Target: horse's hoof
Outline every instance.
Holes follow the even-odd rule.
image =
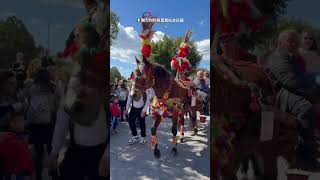
[[[177,155],[177,148],[176,147],[172,147],[172,149],[171,154],[172,152],[174,156]]]
[[[160,150],[158,149],[154,149],[154,154],[155,158],[159,159],[161,156]]]

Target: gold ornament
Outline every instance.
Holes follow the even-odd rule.
[[[166,100],[167,100],[169,96],[169,92],[167,92],[163,95],[163,99]]]

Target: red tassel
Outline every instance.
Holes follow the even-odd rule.
[[[66,47],[62,55],[63,58],[66,58],[71,56],[72,57],[79,49],[79,47],[75,42],[70,45],[71,46]]]
[[[143,56],[144,57],[148,57],[146,58],[150,57],[151,53],[151,45],[144,45],[141,51]]]
[[[179,54],[178,52],[178,57],[186,58],[187,57],[189,53],[188,46],[183,46],[185,47],[180,47]]]
[[[133,80],[134,78],[134,73],[132,72],[129,79],[127,80]]]

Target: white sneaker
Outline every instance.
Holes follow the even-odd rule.
[[[128,144],[132,145],[133,144],[139,140],[139,137],[135,136],[134,136],[129,140]]]
[[[140,144],[145,144],[146,142],[146,138],[145,137],[141,137],[140,140]]]

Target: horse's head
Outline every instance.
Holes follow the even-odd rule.
[[[100,35],[102,42],[102,46],[106,46],[103,48],[107,48],[107,46],[109,46],[107,42],[108,42],[109,38],[108,39],[109,34],[109,30],[106,28],[109,26],[110,18],[110,14],[107,10],[110,8],[106,8],[106,6],[102,4],[100,5],[98,5],[97,10],[93,15],[92,17],[92,21],[96,26],[97,31]]]
[[[100,37],[100,47],[106,49],[108,46],[109,48],[108,42],[109,42],[107,37],[109,32],[107,28],[110,20],[109,15],[109,8],[106,7],[107,5],[105,1],[89,0],[84,0],[83,2],[88,14],[87,20],[94,25],[95,29],[99,35]]]
[[[145,92],[147,89],[151,88],[154,84],[155,76],[154,78],[153,68],[153,64],[146,59],[144,57],[142,62],[136,58],[137,67],[133,74],[134,75],[133,80],[132,92],[137,92],[137,91],[141,92]]]

